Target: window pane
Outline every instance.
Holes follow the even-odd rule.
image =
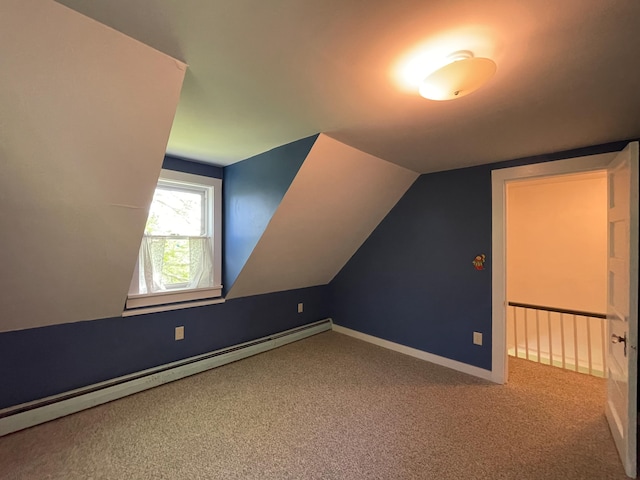
[[[145,235],[172,235],[195,236],[203,235],[206,231],[204,220],[203,210],[205,205],[205,192],[158,186],[155,191],[145,230]]]

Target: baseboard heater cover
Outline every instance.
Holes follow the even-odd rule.
[[[0,410],[0,436],[5,435],[74,413],[167,383],[270,350],[308,337],[332,329],[332,320],[328,318],[316,322],[240,344],[149,369],[68,392]]]

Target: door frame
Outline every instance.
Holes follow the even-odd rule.
[[[615,151],[607,153],[578,157],[562,160],[539,163],[516,167],[492,170],[492,361],[491,380],[496,383],[503,384],[507,382],[508,378],[506,316],[506,194],[507,183],[520,180],[551,176],[557,176],[601,170],[606,170],[609,164],[619,152]]]

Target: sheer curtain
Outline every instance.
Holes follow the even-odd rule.
[[[213,286],[213,270],[212,245],[209,238],[197,237],[168,237],[146,236],[142,239],[140,261],[140,293],[154,293],[177,289],[167,286],[162,274],[167,274],[167,266],[175,266],[175,261],[169,265],[165,263],[167,250],[173,248],[171,244],[178,240],[188,240],[188,255],[180,264],[187,267],[188,277],[185,285],[179,288],[184,289],[204,288]]]

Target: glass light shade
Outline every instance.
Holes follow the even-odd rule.
[[[462,97],[471,93],[478,89],[488,81],[496,73],[496,64],[491,59],[485,58],[470,57],[454,61],[435,71],[426,77],[420,86],[419,91],[420,95],[428,99],[435,100],[448,100]]]

